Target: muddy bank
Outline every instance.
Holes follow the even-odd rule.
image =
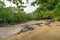
[[[54,23],[50,23],[50,26],[52,27],[47,26],[49,25],[44,25],[39,27],[34,30],[23,33],[10,36],[6,38],[0,39],[1,40],[60,40],[60,22],[52,22]]]
[[[39,21],[31,20],[33,21],[29,21],[27,22],[22,24],[12,25],[9,27],[0,27],[0,38],[4,38],[14,34],[19,34],[25,32],[29,30],[35,30],[33,29],[37,28],[42,25],[48,25],[50,23],[48,21],[50,20],[37,20]]]

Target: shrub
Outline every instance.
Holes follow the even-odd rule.
[[[60,22],[60,16],[55,17],[52,19],[56,20],[59,20]]]

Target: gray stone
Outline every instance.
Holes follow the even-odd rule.
[[[33,25],[24,25],[26,26],[22,28],[20,32],[16,33],[18,34],[31,30],[33,30],[39,26]]]
[[[39,23],[34,24],[36,25],[41,26],[42,23],[43,25],[43,22]]]

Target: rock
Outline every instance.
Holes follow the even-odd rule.
[[[45,24],[46,25],[50,27],[51,27],[50,24],[50,23],[55,21],[52,20],[47,20]]]
[[[16,33],[18,34],[31,30],[33,30],[39,26],[33,25],[24,25],[26,26],[22,28],[20,32]]]
[[[42,23],[43,25],[43,22],[39,23],[34,24],[36,25],[41,26]]]

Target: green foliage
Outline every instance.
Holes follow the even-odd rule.
[[[16,14],[17,20],[18,21],[22,22],[22,21],[26,20],[26,14],[24,13],[18,13]]]
[[[15,0],[11,1],[13,0],[9,0],[7,1],[11,2],[17,6],[17,8],[21,8],[21,7],[25,8],[25,6],[21,5],[25,3],[21,1],[23,0]]]
[[[1,5],[0,8],[0,23],[9,23],[20,22],[24,22],[29,20],[33,20],[44,19],[49,19],[60,20],[60,0],[36,0],[36,1],[32,3],[32,5],[37,4],[41,7],[36,8],[38,9],[36,10],[31,14],[29,14],[31,13],[27,14],[22,10],[24,9],[20,9],[12,7],[7,7],[7,8]],[[16,1],[18,0],[14,0],[13,1],[14,4],[15,2]],[[21,1],[19,0],[17,1],[20,1],[21,3],[22,0]],[[15,4],[18,5],[18,4],[19,3]],[[8,0],[10,1],[12,0]],[[1,4],[1,3],[0,2],[0,4]],[[2,4],[3,4],[3,3],[2,2]],[[22,6],[21,5],[21,7],[22,7]],[[16,9],[17,9],[17,10],[16,11]]]
[[[42,19],[52,19],[57,18],[55,19],[60,19],[59,17],[60,15],[60,11],[59,13],[60,9],[60,0],[37,0],[31,4],[34,6],[34,4],[36,4],[40,6],[41,7],[37,8],[37,10],[33,13],[37,15],[35,18]]]
[[[11,7],[5,8],[1,7],[0,10],[1,8],[0,13],[0,23],[10,23],[17,22],[21,22],[31,20],[31,14],[27,14],[23,11],[19,10],[19,12],[15,13],[14,10],[11,9]]]
[[[15,15],[12,15],[16,13],[13,13],[11,9],[9,8],[0,8],[0,21],[3,22],[14,21],[15,19],[14,20]]]
[[[56,20],[59,20],[60,22],[60,16],[55,17],[52,19]]]

